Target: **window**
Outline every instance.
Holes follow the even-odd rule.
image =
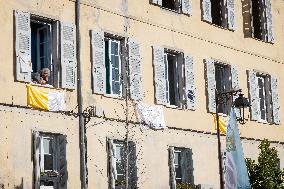
[[[151,0],[152,4],[154,4],[160,6],[160,7],[175,11],[175,12],[182,13],[187,15],[191,15],[192,13],[192,5],[191,0]]]
[[[244,33],[245,37],[250,37],[254,38],[268,42],[273,42],[274,38],[273,32],[272,29],[272,17],[271,4],[271,0],[246,0],[242,2],[243,4],[243,15]]]
[[[261,122],[267,123],[271,123],[279,124],[280,122],[279,111],[280,105],[279,107],[278,86],[278,82],[277,78],[268,74],[253,71],[249,71],[249,80],[251,107],[251,119],[254,120]]]
[[[178,186],[185,186],[189,187],[193,185],[194,185],[193,167],[192,150],[190,149],[184,148],[170,147],[169,150],[169,157],[170,177],[170,182],[171,188],[175,188]]]
[[[216,89],[218,93],[222,93],[230,91],[232,89],[231,84],[231,76],[230,67],[227,65],[221,64],[216,62],[215,65],[215,73]],[[219,104],[218,108],[218,113],[229,114],[230,108],[232,104],[232,103],[229,99],[229,102]]]
[[[60,85],[64,88],[71,89],[76,89],[76,69],[75,46],[75,32],[74,25],[61,22],[52,19],[41,17],[43,16],[31,15],[30,13],[19,11],[15,11],[15,27],[16,25],[15,34],[15,51],[16,57],[15,76],[17,81],[26,82],[31,82],[44,85],[51,85],[57,87]]]
[[[56,189],[63,187],[66,187],[67,180],[66,153],[66,136],[62,135],[34,132],[34,165],[35,185],[37,189],[41,186],[51,186]]]
[[[233,30],[235,29],[235,23],[234,2],[235,4],[234,0],[222,1],[224,0],[202,0],[202,11],[203,20],[216,25]]]
[[[193,63],[193,59],[190,55],[179,52],[172,50],[153,46],[153,57],[155,89],[155,99],[157,104],[161,104],[172,107],[186,108],[188,109],[195,110],[196,106],[195,83],[194,80]]]
[[[130,98],[134,100],[141,100],[144,96],[142,83],[141,64],[140,50],[140,46],[139,42],[135,39],[131,38],[127,38],[127,39],[98,30],[92,30],[91,36],[92,52],[92,81],[93,93],[115,97],[122,97],[126,95],[125,86],[127,84],[129,84],[130,94]],[[126,69],[128,65],[128,75],[126,75]],[[126,60],[128,61],[126,65]]]
[[[239,84],[238,73],[236,67],[233,65],[226,64],[220,61],[218,61],[210,58],[205,60],[206,76],[207,98],[208,111],[212,113],[216,113],[216,92],[221,93],[226,92],[232,90],[238,90],[239,88]],[[225,103],[218,104],[218,113],[229,114],[232,104],[232,100],[234,101],[234,99],[230,99],[229,100],[229,101]],[[236,111],[237,117],[239,116],[239,111]]]
[[[114,188],[117,189],[123,189],[125,188],[125,184],[126,178],[125,179],[126,171],[126,161],[128,156],[128,163],[129,161],[128,168],[128,180],[130,188],[136,189],[137,187],[137,179],[136,154],[136,150],[135,145],[134,143],[130,141],[128,147],[129,145],[128,152],[126,149],[126,143],[123,141],[109,139],[108,141],[108,145],[109,173],[110,186],[108,186],[112,189]]]
[[[122,74],[121,55],[121,46],[120,48],[121,43],[120,40],[118,40],[110,38],[105,38],[105,58],[106,78],[106,94],[110,94],[120,96],[122,95]]]

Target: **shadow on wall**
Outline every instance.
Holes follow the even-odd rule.
[[[23,189],[23,177],[21,180],[21,184],[18,186],[14,186],[14,189]]]

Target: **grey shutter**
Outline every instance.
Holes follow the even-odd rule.
[[[265,10],[266,14],[266,18],[267,34],[267,41],[269,42],[273,42],[274,40],[273,28],[272,23],[272,11],[271,0],[265,0],[266,9]]]
[[[66,151],[67,139],[66,135],[58,135],[58,153],[59,151],[58,158],[58,171],[60,174],[59,188],[62,189],[67,189],[68,172],[67,171],[67,162]]]
[[[228,24],[228,28],[232,30],[235,30],[235,3],[234,1],[236,0],[227,0],[227,12],[228,18],[227,16],[228,21],[227,19]]]
[[[109,184],[111,189],[115,189],[115,181],[117,178],[116,163],[116,159],[115,157],[116,151],[114,143],[112,139],[109,139],[108,142],[108,153],[109,169]]]
[[[272,96],[273,110],[273,122],[276,124],[280,124],[280,111],[279,113],[280,109],[279,99],[278,88],[278,79],[276,77],[272,76],[271,77],[271,92]]]
[[[73,24],[65,23],[61,23],[61,69],[62,87],[64,88],[71,89],[75,89],[76,87],[76,78],[77,72],[76,61],[75,34],[75,27]]]
[[[92,39],[91,38],[92,52],[92,77],[93,93],[101,94],[105,94],[106,92],[106,77],[105,58],[105,47],[104,36],[104,32],[102,31],[93,30],[91,35]]]
[[[19,81],[27,82],[31,82],[32,63],[31,62],[31,37],[30,18],[30,14],[28,13],[23,12],[19,11],[14,12],[15,16],[16,36],[15,44],[16,62],[16,80]]]
[[[128,154],[129,160],[129,164],[128,168],[129,168],[128,174],[129,173],[128,177],[129,181],[129,187],[130,189],[134,189],[137,188],[137,168],[136,163],[137,159],[136,152],[136,147],[134,142],[129,142],[129,156]]]
[[[251,0],[245,0],[243,1],[242,2],[242,6],[243,22],[243,28],[244,36],[247,37],[252,37],[252,22],[251,5]]]
[[[184,55],[185,76],[185,92],[186,99],[187,109],[195,110],[196,108],[196,92],[195,81],[193,65],[193,57],[189,55]]]
[[[212,113],[216,113],[216,105],[215,92],[216,88],[215,73],[215,64],[213,59],[207,59],[205,60],[206,68],[207,83],[208,107],[208,111]]]
[[[231,68],[231,72],[232,88],[234,90],[239,90],[240,88],[238,73],[237,68],[236,70],[236,66],[232,65]],[[240,114],[240,110],[238,108],[234,108],[235,110],[236,116],[238,117],[242,116]],[[233,96],[233,102],[235,101],[238,96]]]
[[[166,83],[165,76],[166,76],[165,72],[164,53],[164,49],[161,47],[153,47],[153,56],[154,72],[155,90],[155,95],[156,103],[159,104],[165,104],[167,103],[166,94]]]
[[[192,4],[191,0],[182,0],[182,13],[189,15],[193,14],[192,13]]]
[[[152,3],[157,5],[162,6],[162,0],[151,0]]]
[[[175,167],[174,162],[175,156],[174,151],[174,147],[169,147],[169,162],[170,178],[170,183],[171,189],[176,189],[176,178]]]
[[[202,16],[203,20],[208,22],[212,23],[211,7],[211,0],[202,0]]]
[[[271,87],[271,80],[270,75],[266,75],[265,80],[264,87],[265,85],[265,101],[266,105],[267,121],[269,123],[273,123],[273,114],[272,116],[273,112],[272,100]]]
[[[181,153],[181,160],[182,176],[182,182],[184,183],[193,184],[194,182],[193,171],[193,167],[192,150],[190,149],[183,149]]]
[[[131,39],[131,37],[128,42],[129,52],[129,76],[127,76],[130,80],[129,85],[130,83],[130,97],[135,100],[141,100],[143,97],[142,77],[141,72],[141,65],[140,48],[139,44],[135,39]]]
[[[35,189],[38,189],[40,186],[40,166],[39,157],[40,151],[39,153],[40,147],[40,138],[39,133],[40,132],[37,131],[33,132],[33,156],[34,172],[34,181]]]
[[[258,82],[256,76],[256,72],[251,70],[248,74],[249,78],[249,87],[250,97],[251,109],[250,107],[251,115],[251,120],[255,120],[255,121],[259,120],[260,116],[259,95]]]

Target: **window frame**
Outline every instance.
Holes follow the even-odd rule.
[[[40,134],[40,149],[39,151],[40,159],[39,163],[40,167],[40,171],[46,173],[44,172],[51,171],[58,171],[58,164],[57,166],[58,158],[58,149],[57,151],[58,146],[58,142],[55,135],[45,134]],[[52,155],[52,161],[53,159],[52,165],[53,163],[53,169],[51,170],[45,170],[45,155]],[[45,153],[44,144],[44,139],[47,139],[52,140],[52,154],[47,154]]]

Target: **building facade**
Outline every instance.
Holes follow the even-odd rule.
[[[245,157],[256,159],[259,152],[257,147],[262,139],[267,138],[279,152],[281,168],[284,163],[284,130],[283,126],[284,86],[284,56],[282,52],[284,48],[283,18],[284,2],[280,0],[245,1],[227,0],[139,0],[81,0],[80,5],[80,63],[77,62],[76,49],[76,1],[70,0],[28,0],[24,1],[10,0],[0,0],[0,59],[2,71],[0,75],[0,85],[3,90],[0,96],[0,160],[1,164],[0,179],[0,188],[62,188],[79,189],[82,184],[82,170],[80,158],[80,130],[77,110],[78,106],[77,81],[81,81],[84,115],[86,179],[89,188],[122,188],[127,184],[132,188],[178,188],[182,185],[191,184],[198,185],[202,188],[219,188],[218,144],[213,115],[216,111],[215,88],[220,92],[240,89],[251,102],[251,107],[245,111],[246,125],[239,125]],[[64,111],[39,110],[27,105],[29,97],[27,85],[45,92],[64,94]],[[43,68],[48,68],[50,73],[47,85],[37,84],[38,74]],[[231,109],[232,99],[225,104],[218,107],[218,111],[226,120]],[[225,151],[225,136],[221,135],[222,151]],[[80,65],[80,73],[76,72]]]

